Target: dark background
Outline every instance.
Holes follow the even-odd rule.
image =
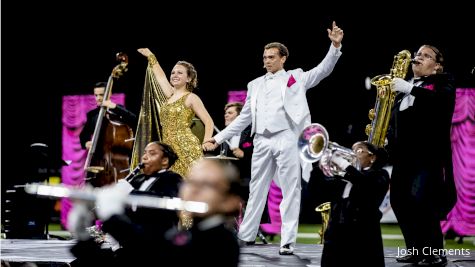
[[[177,60],[185,60],[193,63],[198,71],[199,87],[195,92],[199,95],[219,128],[223,128],[223,110],[228,90],[245,89],[248,81],[264,74],[262,63],[263,45],[276,40],[286,44],[290,52],[285,69],[301,68],[307,70],[319,63],[326,53],[330,44],[326,30],[334,19],[344,31],[343,54],[333,73],[307,94],[313,120],[326,126],[332,140],[349,147],[356,140],[366,139],[364,128],[369,122],[367,115],[375,100],[374,88],[368,91],[364,85],[365,78],[389,72],[394,55],[405,48],[414,53],[422,44],[434,44],[446,55],[446,70],[455,75],[459,87],[474,86],[471,70],[475,67],[474,36],[474,16],[468,7],[455,4],[413,3],[390,7],[372,6],[361,3],[344,6],[341,1],[324,5],[318,2],[305,4],[292,1],[286,4],[267,2],[262,6],[223,1],[212,4],[177,2],[156,4],[133,2],[127,4],[111,3],[107,6],[71,1],[31,3],[20,1],[4,1],[2,7],[2,169],[2,181],[16,179],[28,161],[28,146],[35,141],[48,144],[53,157],[61,157],[61,103],[63,95],[92,94],[93,84],[98,81],[106,81],[117,62],[114,57],[118,51],[129,55],[129,71],[114,84],[113,91],[126,93],[126,107],[138,114],[147,60],[135,50],[141,47],[148,47],[155,53],[165,72],[169,73]]]

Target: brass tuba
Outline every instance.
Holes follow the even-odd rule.
[[[371,79],[371,84],[375,85],[377,90],[375,107],[369,111],[368,117],[372,122],[365,127],[365,132],[368,136],[368,142],[379,147],[384,147],[386,135],[396,94],[392,89],[393,84],[392,83],[393,79],[397,77],[404,79],[407,73],[411,60],[411,53],[407,50],[403,50],[394,56],[393,64],[389,74],[379,75]]]
[[[299,137],[298,144],[301,159],[307,162],[314,162],[319,161],[319,167],[326,176],[331,177],[336,175],[343,176],[343,171],[333,164],[332,163],[332,157],[336,154],[341,155],[356,168],[359,169],[359,163],[356,156],[351,149],[341,146],[334,142],[330,142],[327,130],[321,124],[313,123],[304,129]]]

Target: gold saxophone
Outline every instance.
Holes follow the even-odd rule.
[[[392,83],[393,79],[397,77],[404,79],[408,71],[409,66],[411,63],[411,53],[407,50],[403,50],[394,56],[393,64],[389,74],[379,75],[371,79],[371,84],[375,85],[377,90],[375,107],[369,111],[368,117],[373,122],[367,125],[365,131],[368,136],[368,142],[379,147],[383,147],[384,145],[392,109],[393,107],[396,94],[392,89],[393,84]]]

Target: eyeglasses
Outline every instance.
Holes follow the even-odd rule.
[[[434,60],[435,62],[435,58],[432,56],[426,53],[422,53],[418,52],[416,53],[414,53],[414,57],[420,57],[424,59]]]

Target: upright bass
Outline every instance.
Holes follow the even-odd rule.
[[[129,171],[130,157],[133,145],[133,131],[130,126],[114,119],[108,112],[108,108],[101,105],[91,142],[91,146],[88,152],[84,167],[86,174],[86,179],[92,186],[99,187],[116,182],[120,179],[125,178]],[[107,83],[104,95],[104,101],[110,98],[112,89],[113,81],[121,76],[127,71],[128,59],[127,54],[119,53],[115,56],[120,63],[114,67]]]

